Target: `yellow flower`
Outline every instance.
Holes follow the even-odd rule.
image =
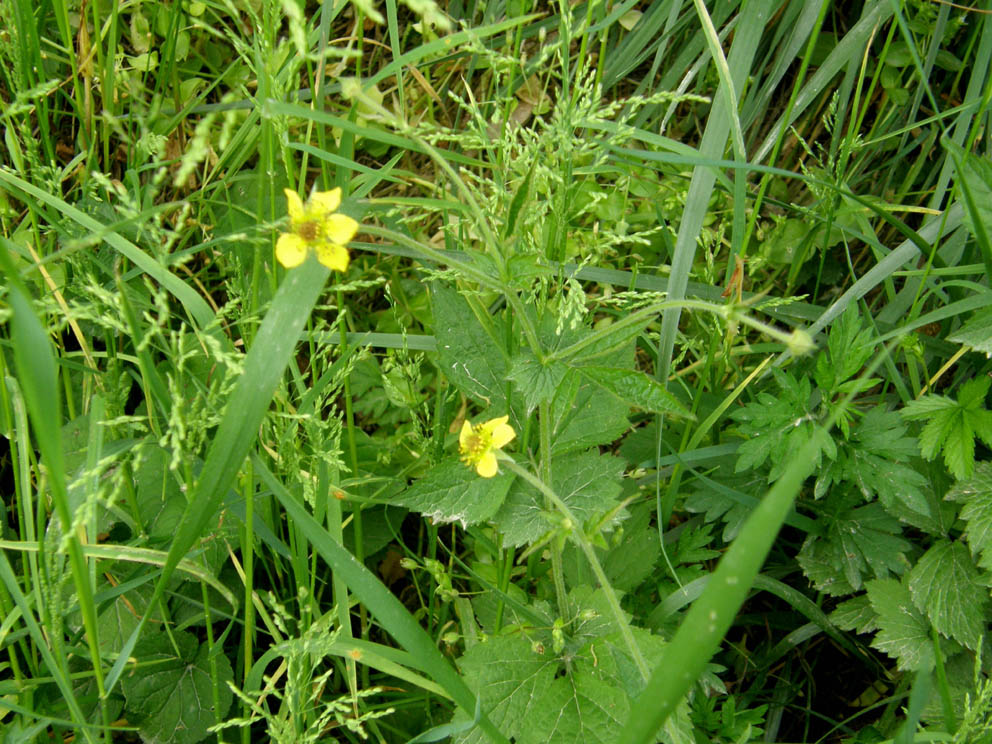
[[[464,423],[459,436],[459,447],[462,461],[468,465],[474,466],[479,475],[486,478],[496,476],[498,469],[496,452],[515,438],[515,431],[507,422],[509,416],[502,416],[474,426],[467,419]]]
[[[346,246],[358,230],[359,224],[352,218],[336,212],[341,202],[341,188],[335,188],[325,192],[315,192],[305,205],[295,191],[285,188],[290,222],[290,231],[279,236],[276,246],[276,257],[285,268],[292,268],[304,262],[310,250],[314,251],[321,264],[333,270],[343,272],[347,269],[350,258]]]

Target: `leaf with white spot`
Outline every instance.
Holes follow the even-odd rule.
[[[926,619],[913,603],[909,591],[905,585],[894,579],[879,579],[866,582],[867,595],[877,616],[876,623],[879,629],[872,646],[896,659],[900,670],[931,669],[934,662],[933,649],[929,626]]]

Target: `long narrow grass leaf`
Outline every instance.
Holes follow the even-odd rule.
[[[380,580],[332,537],[304,508],[299,497],[292,495],[274,476],[260,457],[252,456],[252,462],[261,479],[277,498],[290,519],[335,572],[343,577],[349,588],[365,605],[379,624],[409,652],[417,657],[424,671],[434,678],[460,707],[470,715],[475,715],[476,697],[446,659],[439,652],[434,642],[420,626],[394,594],[385,587]],[[480,719],[480,725],[492,741],[504,744],[509,742],[484,714]]]
[[[273,395],[292,356],[300,333],[326,282],[328,271],[312,257],[302,265],[289,272],[281,285],[245,359],[243,372],[230,398],[190,499],[179,523],[149,607],[153,607],[162,594],[178,563],[201,537],[237,474],[258,434],[259,427],[270,405]],[[116,682],[146,620],[147,614],[128,639],[109,676],[109,686]]]

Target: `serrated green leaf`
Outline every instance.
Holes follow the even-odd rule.
[[[556,456],[592,446],[610,444],[620,437],[629,427],[628,414],[629,406],[611,396],[604,396],[597,386],[583,380],[579,372],[573,369],[567,373],[552,403],[552,416],[554,423],[552,435],[552,449]]]
[[[964,536],[968,543],[973,554],[979,555],[978,566],[987,571],[992,571],[992,463],[977,463],[972,477],[966,481],[960,482],[946,495],[946,499],[965,503],[959,516],[965,523]]]
[[[988,606],[988,590],[966,546],[962,542],[942,540],[931,547],[920,559],[909,574],[909,588],[917,608],[924,612],[938,631],[971,649],[976,650],[986,626],[986,610]]]
[[[615,506],[621,489],[620,480],[624,467],[623,461],[618,458],[592,451],[559,456],[552,462],[552,483],[554,490],[576,516],[584,522],[590,518],[605,513]],[[556,523],[544,515],[543,496],[519,478],[510,489],[505,502],[493,519],[503,535],[504,544],[516,547],[537,541]],[[582,524],[575,527],[581,530]]]
[[[820,519],[828,523],[824,537],[808,536],[797,557],[799,564],[818,589],[835,595],[851,593],[861,587],[864,575],[870,573],[879,578],[885,578],[890,573],[901,574],[906,568],[905,554],[913,545],[900,536],[901,528],[899,522],[887,514],[880,504],[874,503],[858,508],[847,508],[841,500],[834,514]],[[849,504],[853,502],[849,497],[845,503]]]
[[[455,290],[436,283],[431,289],[431,301],[434,317],[434,333],[436,340],[440,368],[445,377],[467,396],[490,408],[494,415],[507,412],[506,389],[505,381],[508,370],[508,363],[501,350],[501,345],[482,326],[472,312],[467,301]]]
[[[829,616],[830,620],[840,629],[860,633],[867,633],[877,629],[877,614],[872,608],[869,598],[866,593],[850,599],[839,604]]]
[[[459,522],[464,527],[484,522],[494,515],[501,506],[515,477],[510,474],[504,473],[491,478],[480,477],[474,469],[454,458],[449,458],[434,466],[427,474],[393,499],[391,503],[416,511],[438,522]]]
[[[639,371],[597,366],[585,366],[577,368],[582,375],[601,388],[632,406],[653,413],[666,413],[692,419],[693,415],[662,385],[656,380]]]
[[[828,338],[828,351],[831,383],[828,387],[820,386],[829,392],[835,390],[836,386],[846,381],[860,370],[872,355],[871,333],[868,329],[863,330],[856,303],[851,303],[843,314],[831,327]],[[819,371],[820,361],[826,355],[821,354],[817,366]],[[821,384],[818,376],[817,383]]]
[[[141,616],[147,609],[148,601],[152,593],[152,587],[147,584],[129,590],[126,594],[118,597],[100,612],[97,620],[100,631],[100,649],[105,653],[114,653],[120,650],[131,633],[137,626]],[[162,619],[160,612],[153,610],[149,618],[160,623]]]
[[[753,507],[735,500],[728,495],[715,490],[703,487],[693,493],[686,503],[687,511],[698,513],[705,513],[705,522],[712,522],[721,519],[725,524],[721,537],[725,543],[730,543],[736,536],[747,517],[752,513]]]
[[[902,670],[932,669],[934,661],[933,647],[928,623],[922,613],[914,606],[908,588],[895,579],[876,579],[866,583],[867,595],[877,616],[876,622],[879,630],[871,645],[897,660],[898,668]]]
[[[897,502],[922,515],[931,516],[929,503],[923,490],[928,484],[927,479],[908,466],[898,463],[854,449],[848,462],[852,479],[869,499],[872,494],[877,494],[883,505],[889,507]]]
[[[739,423],[738,429],[745,439],[738,448],[737,472],[760,467],[768,459],[771,463],[767,477],[768,483],[777,480],[784,472],[794,452],[812,441],[818,443],[814,462],[819,467],[824,454],[830,459],[836,458],[836,446],[829,434],[817,421],[817,417],[810,404],[811,386],[809,378],[796,379],[791,373],[773,369],[773,374],[781,392],[778,396],[763,392],[757,394],[757,399],[734,412],[731,417]]]
[[[552,361],[543,363],[532,354],[528,352],[522,352],[513,359],[507,378],[514,382],[519,392],[523,395],[528,410],[532,410],[542,403],[551,401],[568,370],[563,363]]]
[[[615,670],[580,660],[573,664],[571,673],[554,680],[545,690],[517,741],[521,744],[574,744],[579,741],[588,744],[614,744],[630,707],[629,699],[616,685]]]
[[[559,667],[558,661],[550,652],[542,654],[534,650],[530,641],[519,635],[492,638],[469,649],[459,660],[458,665],[464,677],[479,699],[483,710],[487,712],[491,721],[508,737],[516,737],[529,725],[529,720],[535,713],[543,691],[551,684]],[[488,744],[489,739],[482,730],[477,728],[452,738],[459,744]],[[459,709],[452,722],[468,721],[470,716]]]
[[[835,483],[846,481],[854,483],[868,501],[876,497],[891,511],[897,503],[918,514],[931,517],[931,507],[925,492],[928,482],[922,475],[904,463],[918,453],[915,438],[905,436],[906,426],[897,412],[876,408],[867,412],[851,434],[849,444],[843,448],[842,456],[824,468],[816,483],[815,492],[817,499],[828,493]]]
[[[848,596],[857,590],[845,577],[842,565],[842,558],[835,544],[821,539],[816,539],[812,536],[808,536],[797,556],[797,561],[803,572],[817,590],[831,596]]]
[[[974,350],[992,356],[992,306],[978,311],[958,330],[948,336],[948,341],[968,346]]]
[[[143,739],[150,744],[195,744],[208,736],[207,728],[217,722],[213,706],[213,688],[207,644],[200,645],[194,635],[175,630],[171,635],[176,644],[175,648],[169,634],[162,632],[145,634],[135,646],[133,655],[139,659],[139,667],[121,680],[129,718],[137,724]],[[233,671],[226,656],[218,654],[215,659],[219,681],[221,709],[218,714],[223,718],[231,704],[233,694],[226,683],[233,681]]]
[[[928,395],[918,400],[907,403],[901,413],[905,419],[925,421],[919,440],[921,453],[927,459],[934,459],[938,451],[943,450],[944,461],[952,475],[959,479],[969,477],[974,467],[974,440],[977,435],[987,444],[992,445],[992,412],[985,409],[984,401],[992,379],[982,376],[968,381],[959,388],[957,401],[938,395]]]
[[[570,648],[576,649],[607,635],[620,634],[620,627],[603,592],[588,584],[583,584],[576,587],[569,592],[566,603],[568,608],[569,621],[567,625]]]
[[[607,552],[602,561],[604,571],[615,589],[624,592],[630,591],[636,588],[653,573],[655,565],[660,557],[661,550],[656,528],[650,524],[649,518],[654,512],[654,504],[644,504],[635,510],[634,516],[623,523],[623,533],[621,541]]]

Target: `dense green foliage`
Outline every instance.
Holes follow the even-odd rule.
[[[190,1],[3,0],[0,39],[0,493],[0,725],[5,741],[280,742],[497,742],[501,744],[992,741],[992,681],[986,633],[992,610],[992,361],[992,149],[992,14],[947,3],[662,0],[589,3],[241,0]]]

